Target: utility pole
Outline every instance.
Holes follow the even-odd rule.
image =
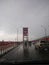
[[[17,43],[18,41],[18,28],[17,30]]]
[[[46,32],[46,28],[42,25],[40,26],[44,28],[45,36],[45,42],[46,40],[47,35]]]

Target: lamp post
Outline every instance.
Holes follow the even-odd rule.
[[[46,32],[46,28],[42,25],[41,24],[41,28],[42,26],[45,32],[45,42],[46,40],[46,36],[47,36]]]
[[[17,30],[17,43],[18,41],[18,28]]]

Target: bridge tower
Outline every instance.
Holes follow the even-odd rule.
[[[24,27],[23,30],[23,45],[24,49],[28,48],[28,27]]]

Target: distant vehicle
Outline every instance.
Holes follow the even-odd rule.
[[[32,42],[32,44],[36,44],[36,42]]]
[[[41,41],[35,44],[35,49],[38,49],[40,51],[49,51],[49,43],[46,41]]]
[[[30,40],[28,43],[30,47],[32,42]]]
[[[26,41],[24,41],[23,46],[24,50],[28,49],[28,42]]]
[[[26,42],[25,40],[24,45],[27,46],[27,41]]]

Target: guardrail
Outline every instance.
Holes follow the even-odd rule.
[[[13,48],[19,45],[16,44],[18,43],[12,43],[14,42],[10,43],[4,43],[6,42],[2,43],[4,42],[0,43],[0,56],[6,53]]]

